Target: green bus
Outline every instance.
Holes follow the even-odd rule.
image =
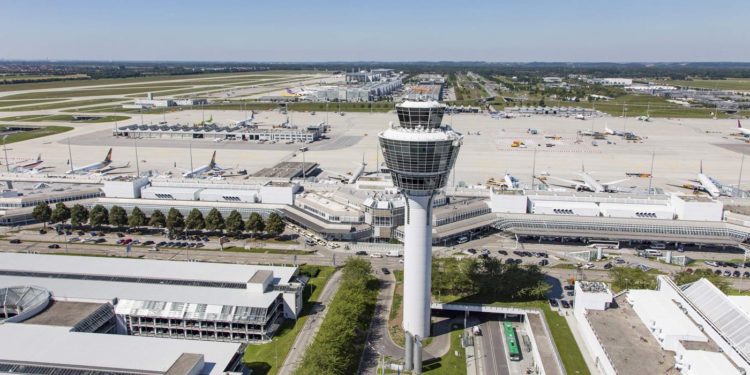
[[[508,349],[509,357],[511,361],[521,361],[521,355],[518,343],[516,332],[514,326],[509,322],[503,322],[503,328],[504,334]]]

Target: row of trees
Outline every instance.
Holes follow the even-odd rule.
[[[134,228],[145,227],[167,228],[171,232],[189,230],[226,231],[230,234],[235,235],[245,232],[256,234],[265,232],[272,236],[277,236],[284,232],[285,224],[280,215],[273,211],[265,221],[259,213],[251,213],[247,221],[244,221],[240,213],[236,210],[231,211],[226,220],[217,208],[211,209],[205,217],[201,211],[195,208],[190,211],[186,219],[179,210],[171,207],[165,216],[161,210],[155,210],[149,218],[139,207],[134,207],[129,216],[124,208],[117,206],[112,206],[109,210],[101,205],[96,205],[89,210],[81,204],[75,204],[72,208],[68,208],[64,203],[57,203],[53,209],[46,203],[40,203],[34,208],[32,215],[35,220],[45,223],[65,223],[69,220],[74,227],[80,227],[87,224],[96,227],[107,225],[119,227],[129,226]]]
[[[489,257],[491,258],[470,258],[466,259],[446,258],[434,258],[432,265],[432,295],[448,295],[474,299],[479,298],[484,301],[531,300],[544,299],[551,287],[545,280],[545,276],[537,266],[528,266],[520,267],[514,264],[503,264],[500,259]]]
[[[658,273],[644,271],[638,268],[619,267],[615,267],[610,270],[610,274],[612,278],[612,288],[617,291],[628,289],[657,289],[657,277]],[[692,272],[680,271],[673,275],[674,282],[678,285],[682,285],[694,282],[702,278],[706,279],[723,292],[727,293],[731,291],[731,283],[725,278],[716,274],[710,269],[701,268]]]
[[[329,310],[313,342],[307,350],[300,366],[294,374],[319,374],[340,375],[353,374],[357,372],[358,365],[364,349],[368,327],[373,314],[378,292],[378,281],[373,275],[372,266],[368,260],[360,258],[348,258],[343,268],[340,287],[330,305]]]

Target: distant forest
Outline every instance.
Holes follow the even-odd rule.
[[[680,79],[698,78],[705,79],[750,78],[750,63],[725,62],[655,63],[539,62],[520,63],[464,62],[319,62],[315,63],[219,62],[150,62],[146,61],[110,62],[84,61],[0,61],[0,75],[61,75],[84,74],[92,79],[105,78],[116,78],[232,72],[245,72],[275,70],[317,70],[337,72],[376,68],[391,68],[411,74],[430,72],[448,74],[460,71],[472,71],[484,75],[500,75],[526,77],[555,76],[565,76],[569,74],[583,74],[595,77],[660,78]]]

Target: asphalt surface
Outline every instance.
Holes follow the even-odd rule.
[[[509,375],[508,359],[502,332],[499,321],[493,319],[484,322],[479,326],[482,331],[482,336],[475,336],[475,344],[477,347],[477,357],[479,360],[479,373],[489,375]]]

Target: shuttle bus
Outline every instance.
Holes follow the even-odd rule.
[[[510,322],[503,322],[503,328],[504,334],[507,344],[508,349],[509,357],[511,361],[521,361],[521,355],[518,343],[516,332],[514,328]]]
[[[619,249],[620,245],[619,241],[603,241],[597,240],[595,241],[590,241],[589,243],[589,247],[595,248],[597,247],[609,249]]]

